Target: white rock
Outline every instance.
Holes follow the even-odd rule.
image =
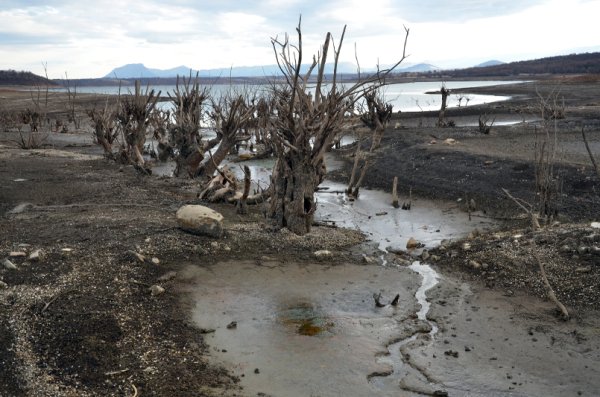
[[[417,240],[412,237],[410,237],[406,244],[406,248],[409,249],[419,248],[419,244]]]
[[[600,222],[591,222],[591,227],[594,228],[600,229]]]
[[[162,286],[158,285],[153,285],[150,287],[150,291],[152,296],[156,296],[164,293],[165,291],[165,290]]]
[[[10,259],[5,259],[3,262],[4,267],[9,270],[16,270],[17,268],[18,267],[9,260]]]
[[[152,263],[156,265],[159,265],[160,264],[160,260],[156,257],[152,257],[151,260]]]
[[[12,251],[9,253],[9,257],[13,258],[20,257],[25,257],[27,256],[26,252],[20,251]]]
[[[319,251],[315,251],[314,254],[317,258],[329,258],[333,256],[333,254],[331,251],[327,250],[317,250]]]
[[[185,205],[178,210],[176,214],[177,221],[180,228],[186,231],[194,234],[211,236],[212,237],[221,237],[223,233],[223,216],[219,213],[207,207],[199,205]]]
[[[34,251],[29,255],[28,260],[35,262],[42,260],[44,255],[43,251],[40,249],[38,249]]]

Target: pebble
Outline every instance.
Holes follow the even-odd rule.
[[[318,258],[330,258],[334,255],[333,254],[331,251],[327,250],[319,250],[312,253]]]
[[[18,267],[9,260],[10,259],[6,259],[3,261],[3,265],[6,269],[11,270],[16,270],[17,268]]]
[[[580,246],[579,248],[578,246],[577,252],[581,255],[582,255],[588,252],[589,248],[585,246]]]
[[[406,244],[406,248],[409,249],[413,249],[418,247],[419,245],[418,241],[412,237],[410,237]]]
[[[471,244],[467,242],[466,242],[462,244],[462,249],[465,250],[470,250],[471,248]]]
[[[481,266],[482,265],[478,262],[474,260],[470,260],[469,263],[470,266],[474,269],[479,269]]]
[[[156,257],[152,257],[151,260],[152,263],[156,265],[159,265],[160,264],[160,260]]]
[[[431,256],[427,250],[424,250],[421,255],[421,259],[424,261],[428,260]]]
[[[150,287],[150,291],[152,296],[156,296],[164,293],[165,291],[165,290],[162,286],[158,285],[153,285]]]
[[[29,255],[28,260],[36,262],[42,260],[44,255],[43,251],[40,249],[38,249],[34,251]]]
[[[233,321],[229,323],[226,327],[228,329],[236,329],[237,327],[237,321]]]
[[[25,257],[28,255],[25,252],[21,251],[13,251],[9,253],[9,257],[14,258],[21,257]]]
[[[365,254],[362,254],[362,257],[363,263],[368,264],[372,264],[376,263],[376,260],[372,257]]]
[[[4,289],[8,288],[8,284],[3,281],[0,280],[0,289]]]

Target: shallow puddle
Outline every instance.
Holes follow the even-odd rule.
[[[301,395],[333,396],[397,395],[397,389],[381,390],[367,379],[368,374],[392,372],[391,364],[378,362],[375,356],[387,354],[387,342],[399,338],[405,332],[403,322],[418,310],[414,297],[419,281],[418,275],[407,268],[351,265],[326,266],[322,264],[303,266],[287,263],[263,262],[260,266],[253,262],[229,262],[216,265],[208,269],[192,266],[187,269],[187,275],[200,281],[192,288],[196,303],[193,313],[194,322],[201,328],[213,328],[215,332],[206,335],[205,340],[212,348],[214,358],[224,364],[240,377],[245,395],[255,395],[261,392],[276,396]],[[396,294],[401,294],[398,306],[375,307],[373,297],[374,292],[382,293],[383,301],[389,302]]]

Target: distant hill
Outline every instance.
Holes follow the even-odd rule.
[[[394,72],[399,73],[420,73],[436,71],[442,69],[434,65],[426,63],[420,63],[418,64],[417,64],[402,68],[399,68]]]
[[[506,63],[490,66],[451,70],[442,71],[443,75],[454,77],[477,77],[539,75],[556,74],[600,74],[600,52],[587,53],[548,57],[539,59]]]
[[[45,78],[27,71],[4,70],[0,70],[0,86],[26,86],[49,85],[56,85],[56,83]]]
[[[501,65],[505,64],[506,63],[498,60],[491,60],[484,62],[473,67],[487,67]]]
[[[227,68],[204,69],[196,70],[185,66],[181,66],[170,69],[157,69],[149,68],[141,63],[122,65],[114,69],[104,77],[105,79],[158,78],[173,78],[178,76],[188,76],[191,72],[194,76],[197,72],[202,77],[220,77],[224,78],[233,77],[256,77],[275,76],[282,75],[278,65],[242,66]],[[338,73],[356,73],[356,67],[351,63],[340,63],[338,66]],[[326,65],[326,73],[333,73],[333,65]],[[307,70],[308,66],[306,64],[302,69]]]

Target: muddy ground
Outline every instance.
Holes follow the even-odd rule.
[[[313,263],[315,250],[326,249],[336,252],[334,263],[363,264],[364,238],[356,231],[317,226],[309,236],[299,237],[267,227],[258,206],[247,216],[238,216],[233,206],[209,204],[225,216],[225,236],[219,240],[190,235],[178,229],[173,214],[184,203],[196,203],[197,183],[191,180],[141,176],[132,168],[102,159],[101,150],[72,127],[70,134],[48,133],[41,149],[23,150],[18,147],[19,132],[0,132],[0,252],[3,263],[0,274],[0,396],[245,395],[235,374],[213,363],[201,330],[192,324],[188,289],[177,273],[191,264],[208,268],[232,260],[255,260],[259,266],[265,258],[282,262]],[[380,152],[367,177],[367,186],[390,190],[393,177],[398,176],[401,193],[463,203],[474,200],[481,216],[499,218],[505,226],[497,233],[472,235],[467,241],[449,242],[428,255],[452,286],[434,294],[431,317],[440,322],[441,336],[433,345],[430,357],[453,351],[455,329],[469,326],[460,337],[469,339],[469,332],[483,333],[484,317],[475,325],[470,314],[455,310],[469,299],[484,303],[468,307],[500,307],[518,322],[513,328],[543,334],[553,352],[577,351],[583,366],[572,370],[584,375],[569,377],[560,395],[592,395],[595,385],[584,380],[598,357],[594,355],[600,338],[596,319],[600,304],[600,229],[592,228],[591,221],[600,221],[600,188],[579,134],[583,125],[593,150],[600,154],[600,84],[597,80],[563,79],[528,85],[477,89],[489,93],[516,95],[515,100],[481,107],[448,110],[447,117],[456,121],[457,128],[435,128],[436,113],[396,115],[385,135]],[[548,95],[558,89],[566,103],[566,118],[556,123],[560,150],[555,168],[561,182],[550,225],[542,232],[532,232],[518,208],[499,191],[502,186],[519,198],[535,202],[534,132],[545,127],[541,122],[494,127],[488,136],[477,133],[477,117],[484,112],[503,120],[526,118],[536,120],[537,94]],[[558,298],[566,304],[573,318],[563,323],[545,296],[532,250],[539,253]],[[431,377],[449,385],[448,374],[472,370],[479,362],[464,361],[462,355],[444,355],[445,365],[432,370]],[[521,389],[523,395],[535,395],[535,383],[512,382],[513,374],[492,390],[509,393]],[[21,93],[2,91],[0,100],[6,108],[18,98],[26,102]],[[517,345],[520,351],[540,351],[534,343]],[[332,173],[334,179],[345,180],[348,168]],[[160,284],[166,292],[153,296],[151,286]],[[499,325],[493,338],[500,338],[504,330]],[[339,157],[348,157],[350,150],[340,150]],[[27,258],[38,249],[40,256]],[[499,298],[503,305],[490,304]],[[443,143],[449,137],[455,144]]]

